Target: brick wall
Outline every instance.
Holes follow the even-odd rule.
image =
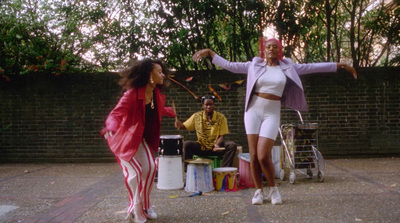
[[[104,140],[99,137],[99,132],[109,111],[114,107],[122,93],[116,82],[118,78],[114,73],[103,74],[77,74],[54,77],[34,75],[13,78],[11,82],[0,81],[0,162],[102,162],[115,160]],[[302,113],[304,121],[318,123],[319,137],[319,149],[325,158],[400,156],[400,119],[399,78],[400,68],[375,68],[361,70],[359,79],[355,80],[347,73],[309,75],[302,78],[305,88],[310,111]],[[223,100],[216,102],[216,110],[226,114],[231,134],[225,138],[233,140],[244,146],[244,151],[247,150],[243,121],[243,113],[245,82],[240,85],[231,84],[229,92],[216,85],[222,83],[231,83],[245,79],[245,75],[235,75],[225,71],[182,71],[176,73],[174,78],[194,92],[198,97],[210,93],[206,85],[211,83]],[[164,92],[167,96],[167,105],[175,102],[179,119],[183,121],[193,113],[201,109],[201,103],[179,85],[172,83]],[[174,119],[165,117],[162,123],[162,135],[180,134],[186,139],[195,139],[195,132],[179,131],[173,127]],[[281,122],[293,122],[299,120],[294,113],[284,111]],[[184,81],[188,77],[194,77],[191,82]]]
[[[71,75],[55,77],[39,76],[25,76],[20,78],[14,77],[10,83],[1,82],[0,97],[0,126],[3,127],[11,124],[11,126],[0,133],[0,161],[5,162],[68,162],[112,160],[113,156],[106,148],[99,136],[99,132],[104,122],[104,118],[118,98],[120,90],[115,83],[115,75],[106,74],[92,75]]]

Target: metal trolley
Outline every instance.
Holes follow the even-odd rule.
[[[303,119],[300,112],[296,110],[288,110],[286,109],[281,112],[293,111],[291,112],[297,112],[301,123],[293,124],[282,124],[279,130],[281,140],[282,156],[282,167],[279,173],[281,180],[284,180],[286,174],[285,171],[289,170],[289,180],[291,184],[295,183],[296,177],[296,173],[301,173],[311,180],[315,175],[321,183],[323,182],[325,165],[323,157],[317,148],[318,148],[318,123],[304,123]]]

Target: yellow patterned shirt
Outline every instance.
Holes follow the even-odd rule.
[[[201,150],[211,150],[217,141],[218,137],[229,133],[228,128],[226,117],[221,113],[214,111],[211,121],[208,121],[204,111],[200,111],[195,113],[187,120],[183,124],[187,130],[191,131],[192,130],[196,130],[197,140],[200,144],[202,146]]]

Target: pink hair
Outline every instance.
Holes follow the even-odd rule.
[[[265,37],[261,37],[259,41],[259,52],[260,50],[259,56],[264,59],[264,53],[265,47],[267,42],[272,41],[276,43],[278,45],[279,49],[279,53],[278,58],[279,60],[283,60],[283,49],[282,45],[280,41],[274,38],[267,39],[269,38]]]

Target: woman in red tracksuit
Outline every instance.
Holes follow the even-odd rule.
[[[108,116],[105,122],[106,126],[101,133],[111,144],[113,135],[121,125],[133,132],[133,135],[126,146],[117,151],[113,151],[120,165],[125,177],[125,184],[128,190],[130,203],[127,211],[129,219],[135,222],[144,222],[148,219],[156,219],[157,216],[150,204],[149,198],[156,171],[153,153],[158,150],[161,125],[161,115],[173,117],[177,116],[171,107],[165,107],[165,95],[160,93],[160,89],[163,84],[167,70],[163,63],[159,60],[147,59],[143,59],[121,73],[121,78],[119,83],[126,91],[115,107]]]

